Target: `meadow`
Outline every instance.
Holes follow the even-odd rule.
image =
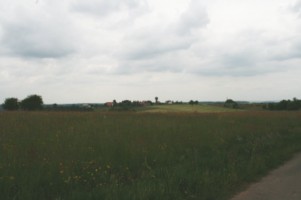
[[[301,112],[254,112],[246,111],[244,112],[226,112],[206,113],[184,112],[147,113],[135,112],[0,112],[0,189],[1,199],[20,199],[24,200],[43,199],[55,200],[68,199],[100,199],[117,200],[185,199],[225,200],[242,190],[251,182],[255,181],[290,158],[297,152],[301,151]]]
[[[178,104],[173,104],[169,105],[156,105],[143,108],[139,111],[151,113],[180,113],[178,112],[187,113],[207,113],[226,112],[232,112],[243,111],[239,109],[224,108],[226,107],[220,106],[216,106],[201,104],[196,105],[182,104],[176,105]]]

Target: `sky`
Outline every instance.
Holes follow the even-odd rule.
[[[62,0],[58,1],[48,0],[0,0],[0,101],[4,102],[6,98],[15,97],[21,100],[32,94],[41,95],[45,103],[100,103],[114,100],[155,100],[156,96],[161,101],[171,100],[176,101],[223,101],[229,98],[236,100],[255,101],[265,101],[301,98],[301,0],[149,0]]]

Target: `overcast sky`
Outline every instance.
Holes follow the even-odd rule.
[[[45,103],[103,102],[115,100],[154,100],[157,95],[161,101],[175,100],[223,101],[227,98],[238,100],[256,101],[290,99],[294,97],[301,98],[301,0],[153,0],[0,0],[0,101],[4,102],[6,97],[15,97],[22,99],[31,94],[38,94],[42,96]]]

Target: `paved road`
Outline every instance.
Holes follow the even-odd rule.
[[[247,190],[236,195],[232,200],[301,200],[301,154],[298,154],[291,160],[279,168],[271,172],[268,176],[264,177],[261,181],[250,186]]]

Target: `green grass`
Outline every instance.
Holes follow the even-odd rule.
[[[301,113],[295,112],[239,112],[217,113],[181,113],[177,112],[169,113],[106,113],[94,112],[88,113],[20,112],[0,113],[0,189],[1,199],[96,199],[127,199],[131,200],[156,199],[210,199],[219,200],[228,199],[246,185],[262,176],[291,157],[295,153],[301,150]]]
[[[204,113],[223,112],[229,112],[242,111],[238,109],[235,109],[227,108],[220,106],[214,106],[202,104],[195,105],[183,104],[178,105],[174,104],[175,105],[156,105],[148,107],[146,107],[145,111],[144,109],[140,110],[143,112],[156,113],[167,113],[176,112],[187,113],[191,112],[198,113]]]

